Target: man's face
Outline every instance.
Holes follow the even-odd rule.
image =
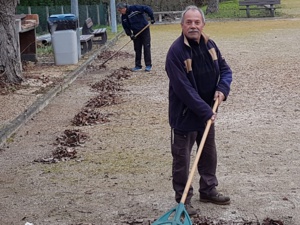
[[[121,14],[126,14],[126,8],[118,8],[117,11]]]
[[[200,41],[201,33],[205,24],[203,21],[203,19],[199,11],[197,10],[188,10],[185,14],[181,25],[183,34],[189,39],[191,39],[199,42]]]

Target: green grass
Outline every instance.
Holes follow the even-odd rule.
[[[123,28],[121,24],[118,24],[117,27],[117,31],[116,33],[112,32],[112,30],[110,26],[96,25],[92,28],[95,29],[102,28],[106,28],[107,30],[106,29],[107,33],[107,36],[108,40],[112,39],[119,33],[123,30]]]
[[[231,0],[229,1],[221,2],[219,5],[219,10],[217,13],[211,14],[206,15],[206,18],[238,18],[243,16],[240,13],[238,2],[238,0]],[[205,13],[206,11],[207,5],[201,8]],[[246,17],[246,14],[245,15]]]
[[[245,10],[239,10],[239,5],[238,0],[227,0],[220,3],[219,6],[219,10],[217,13],[205,15],[207,19],[214,19],[218,20],[227,19],[237,19],[245,18],[248,23],[251,23],[246,16]],[[281,4],[276,6],[277,7],[275,17],[286,18],[300,18],[300,0],[281,0]],[[101,28],[107,28],[107,32],[108,40],[112,39],[123,30],[122,25],[118,23],[117,28],[117,33],[113,33],[110,26],[102,26],[98,25],[93,27],[94,29]],[[251,18],[265,18],[263,17],[270,18],[269,13],[262,10],[251,10]],[[51,46],[39,46],[37,50],[38,55],[51,54],[53,50]],[[227,27],[228,31],[230,34],[235,33],[231,27]],[[254,29],[250,26],[244,26],[249,30]],[[206,6],[201,8],[205,13],[206,9]],[[240,27],[237,33],[241,32]],[[217,33],[220,28],[216,30]],[[154,29],[155,26],[151,28]]]
[[[226,0],[228,1],[221,2],[219,5],[219,10],[217,13],[211,14],[206,15],[206,18],[211,19],[230,19],[247,18],[245,10],[240,10],[239,1],[240,0]],[[276,5],[275,17],[290,18],[299,18],[300,16],[300,1],[298,0],[281,0],[281,4],[280,5]],[[270,17],[269,12],[266,10],[251,10],[250,14],[252,18],[257,18]],[[207,7],[205,6],[206,7],[202,7],[202,9],[205,13]]]
[[[227,1],[221,2],[219,5],[219,11],[216,13],[212,14],[208,14],[207,13],[206,18],[213,19],[222,19],[222,18],[226,19],[243,18],[247,18],[245,10],[240,10],[240,8],[244,8],[239,6],[238,0],[229,0]],[[252,17],[256,18],[265,17],[269,17],[270,15],[268,10],[253,10],[250,12],[251,16]],[[207,5],[201,8],[205,13],[206,11]],[[276,10],[276,16],[280,16],[280,12],[279,14]]]
[[[44,45],[40,45],[39,47],[38,45],[37,52],[37,53],[39,56],[44,55],[52,54],[53,53],[53,49],[51,45],[46,46]]]

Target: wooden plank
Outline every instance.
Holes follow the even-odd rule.
[[[240,10],[246,10],[246,13],[247,17],[250,17],[250,10],[263,9],[268,9],[270,13],[270,14],[273,18],[275,15],[275,9],[277,9],[273,6],[276,4],[280,4],[280,0],[242,0],[239,1],[239,6],[246,6],[246,8],[240,8]],[[257,8],[253,7],[249,7],[252,6],[257,6]]]
[[[88,20],[87,18],[85,22],[88,28],[92,28],[93,24],[92,20],[90,19],[92,18],[88,18]]]
[[[81,50],[81,54],[83,55],[87,52],[92,50],[92,43],[93,45],[92,38],[95,36],[91,35],[80,35]]]
[[[243,1],[239,1],[239,5],[241,6],[260,5],[271,5],[280,4],[280,0],[260,0],[262,1],[256,0],[245,0]]]
[[[105,33],[106,32],[106,28],[100,28],[95,30],[93,30],[95,31],[92,33],[97,34]]]
[[[85,42],[92,39],[93,35],[80,35],[80,40],[81,42]]]

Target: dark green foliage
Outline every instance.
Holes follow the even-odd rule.
[[[98,4],[96,5],[80,5],[78,6],[79,14],[79,26],[82,27],[85,21],[88,17],[91,17],[93,22],[95,26],[107,26],[108,24],[108,17],[107,4]],[[56,14],[67,14],[71,13],[71,6],[69,5],[60,6],[62,5],[56,5],[58,6],[30,6],[31,12],[31,14],[38,14],[39,16],[39,25],[36,29],[37,33],[41,34],[46,33],[48,33],[48,23],[47,21],[49,16]],[[28,6],[17,6],[17,14],[28,14]],[[99,14],[100,24],[98,24],[97,7],[99,10]]]
[[[69,5],[71,4],[71,0],[20,0],[20,6],[52,6]],[[81,5],[91,5],[98,4],[102,3],[102,0],[78,0],[78,4]]]

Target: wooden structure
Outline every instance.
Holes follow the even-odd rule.
[[[157,19],[160,24],[164,20],[169,21],[167,20],[174,21],[179,20],[181,19],[181,15],[183,11],[163,11],[159,12],[155,12],[153,13],[156,17],[158,14],[158,19]]]
[[[19,34],[19,40],[20,52],[21,60],[29,61],[33,61],[36,62],[37,60],[36,52],[37,48],[36,39],[36,28],[39,24],[39,18],[37,14],[22,14],[20,15],[15,15],[15,23],[17,31]]]
[[[268,10],[271,16],[274,17],[275,15],[275,11],[276,7],[275,6],[276,4],[280,4],[280,0],[239,0],[239,6],[241,6],[243,7],[239,9],[242,10],[246,10],[246,14],[249,19],[250,15],[250,10]],[[256,7],[251,7],[254,6]]]
[[[107,35],[106,28],[101,28],[94,30],[92,29],[93,25],[91,18],[87,18],[89,19],[86,19],[84,24],[82,28],[82,35],[94,35],[93,42],[97,44],[102,44],[106,43],[107,39]]]
[[[83,55],[87,52],[92,50],[92,41],[93,35],[80,35],[81,52],[82,56]]]

